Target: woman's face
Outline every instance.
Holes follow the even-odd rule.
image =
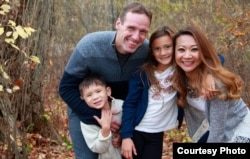
[[[158,63],[158,67],[162,67],[160,68],[165,69],[167,68],[171,65],[173,64],[171,62],[173,54],[173,49],[172,38],[170,36],[166,35],[160,37],[155,39],[152,44],[152,51],[154,56]]]
[[[194,72],[194,71],[201,63],[200,55],[200,51],[195,40],[194,40],[193,36],[189,35],[180,35],[176,40],[175,54],[175,58],[177,65],[183,69],[186,73],[186,74],[190,74]]]

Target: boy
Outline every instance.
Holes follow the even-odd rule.
[[[112,134],[110,126],[112,119],[112,114],[111,110],[120,110],[120,113],[114,116],[117,120],[121,121],[121,112],[123,101],[115,98],[111,97],[111,88],[107,86],[105,81],[102,77],[94,74],[88,76],[80,83],[79,88],[81,96],[80,98],[85,101],[88,106],[92,108],[101,110],[101,118],[94,116],[95,120],[99,123],[100,127],[96,125],[92,124],[86,124],[82,122],[80,123],[81,127],[81,130],[84,135],[84,137],[89,148],[94,152],[99,153],[99,159],[121,159],[120,147],[118,145],[112,146],[112,139],[119,134]]]

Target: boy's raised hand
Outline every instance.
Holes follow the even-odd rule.
[[[95,119],[100,125],[102,129],[102,133],[103,137],[105,137],[109,136],[110,132],[111,134],[111,128],[110,130],[112,118],[112,112],[110,110],[106,110],[102,109],[101,114],[101,118],[96,117],[98,116],[93,116]]]

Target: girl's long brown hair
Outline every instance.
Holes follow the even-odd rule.
[[[183,35],[189,35],[193,37],[197,44],[199,51],[199,55],[202,61],[200,65],[196,70],[194,79],[196,79],[195,87],[197,90],[197,92],[201,92],[201,91],[205,86],[201,84],[206,80],[207,74],[209,73],[216,79],[217,79],[223,83],[226,89],[226,92],[221,92],[219,97],[225,100],[232,99],[239,99],[241,91],[243,86],[243,82],[241,78],[237,75],[225,69],[222,65],[219,59],[218,55],[215,51],[212,45],[205,35],[197,26],[191,26],[177,32],[173,39],[174,51],[174,58],[175,56],[176,46],[176,42],[179,37]],[[174,64],[175,72],[173,78],[173,86],[177,91],[179,93],[179,97],[177,101],[178,105],[184,107],[186,106],[187,84],[187,78],[184,71],[178,66],[174,60]],[[209,88],[204,88],[207,90]],[[223,97],[222,94],[223,93]]]

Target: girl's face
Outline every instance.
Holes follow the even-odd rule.
[[[192,36],[190,35],[180,35],[176,40],[175,54],[175,58],[177,65],[183,69],[186,73],[186,74],[190,74],[193,73],[196,68],[201,64],[200,53],[199,49],[196,42]]]
[[[155,39],[152,44],[152,51],[154,56],[158,63],[158,65],[157,67],[165,70],[167,68],[171,65],[172,65],[171,60],[172,60],[173,50],[172,38],[170,36],[166,35]]]
[[[89,107],[97,109],[101,109],[105,107],[107,105],[108,101],[108,96],[112,95],[111,94],[111,90],[110,87],[106,87],[102,85],[94,84],[89,85],[91,86],[82,89],[82,94],[81,99],[85,101]]]

